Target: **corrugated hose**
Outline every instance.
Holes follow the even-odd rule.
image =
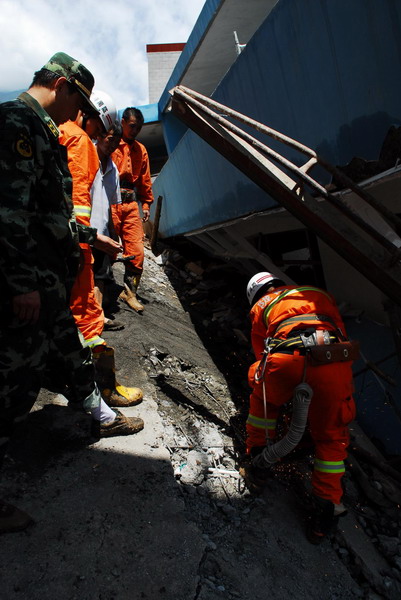
[[[309,407],[313,394],[313,390],[308,384],[303,382],[295,387],[293,397],[293,408],[292,417],[289,429],[283,439],[271,445],[264,448],[263,452],[258,455],[253,461],[253,465],[260,468],[264,468],[269,467],[275,463],[281,458],[285,456],[297,446],[303,435],[306,427]]]

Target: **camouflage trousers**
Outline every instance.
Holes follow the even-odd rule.
[[[43,309],[37,324],[23,324],[12,316],[10,309],[0,309],[0,466],[4,456],[8,441],[17,425],[26,418],[36,400],[41,387],[64,393],[72,404],[80,408],[88,397],[92,397],[96,388],[93,366],[90,349],[82,346],[74,319],[69,309],[65,307],[57,311],[53,310],[49,313]]]

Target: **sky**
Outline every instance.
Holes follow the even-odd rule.
[[[186,42],[206,0],[33,0],[0,0],[0,47],[2,59],[0,63],[0,93],[28,88],[35,71],[41,68],[54,53],[63,51],[82,62],[94,75],[96,88],[112,94],[119,110],[131,105],[139,106],[148,104],[148,69],[146,51],[146,44],[178,43]]]

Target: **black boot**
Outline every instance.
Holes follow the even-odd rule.
[[[250,453],[251,459],[253,459],[257,456],[262,453],[266,446],[255,446],[250,449]]]
[[[307,538],[311,543],[316,545],[321,543],[325,538],[328,535],[334,531],[338,522],[338,516],[335,515],[335,505],[331,501],[313,495],[313,507],[307,531]]]
[[[239,470],[240,475],[244,478],[245,484],[251,494],[258,495],[262,493],[270,475],[270,467],[258,467],[253,464],[253,460],[263,452],[265,446],[258,446],[256,447],[252,447],[249,454]]]

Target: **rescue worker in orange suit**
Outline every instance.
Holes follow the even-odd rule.
[[[77,223],[90,227],[91,205],[90,189],[99,167],[99,161],[96,149],[91,139],[104,131],[100,118],[95,115],[89,116],[85,115],[80,111],[75,121],[68,121],[61,126],[59,140],[61,144],[67,147],[68,155],[68,166],[73,178],[73,200]],[[101,336],[104,323],[104,315],[101,307],[96,300],[92,283],[92,267],[93,259],[90,245],[81,243],[81,253],[82,267],[76,279],[71,293],[70,304],[77,325],[85,340],[85,345],[92,347],[105,343]],[[121,250],[119,244],[113,240],[111,240],[115,255]]]
[[[247,286],[247,294],[251,307],[250,316],[252,324],[251,337],[254,354],[258,360],[250,367],[248,376],[251,389],[249,416],[246,424],[247,436],[247,452],[252,461],[242,469],[242,473],[251,492],[260,493],[267,481],[272,463],[262,461],[269,448],[274,447],[276,423],[281,406],[290,400],[297,385],[303,383],[310,391],[308,421],[311,436],[315,446],[315,455],[312,479],[312,502],[313,508],[308,529],[308,539],[313,543],[320,543],[336,524],[339,515],[346,513],[341,501],[343,493],[341,480],[345,470],[344,463],[349,442],[348,424],[355,418],[355,407],[353,398],[352,361],[347,360],[312,367],[307,349],[309,344],[329,344],[346,340],[344,325],[333,297],[323,290],[310,286],[287,286],[272,273],[262,272],[252,277]]]
[[[122,203],[111,206],[114,228],[123,243],[123,256],[136,256],[131,261],[125,264],[124,289],[120,296],[135,312],[142,312],[144,307],[137,298],[137,291],[143,270],[144,256],[144,233],[139,210],[139,203],[142,208],[142,221],[145,222],[149,220],[150,205],[153,201],[149,161],[148,154],[144,145],[135,139],[141,130],[144,122],[143,114],[138,108],[125,108],[121,123],[123,131],[122,139],[117,150],[113,153],[112,158],[118,169],[120,176],[121,197]]]
[[[78,328],[84,339],[83,343],[91,348],[96,374],[97,382],[104,398],[110,406],[119,407],[133,406],[141,402],[143,396],[142,389],[135,387],[131,388],[119,385],[115,379],[114,349],[108,346],[101,336],[104,325],[104,314],[95,294],[92,251],[88,244],[80,244],[82,255],[82,267],[74,283],[70,300],[70,306]],[[92,202],[90,190],[99,167],[98,153],[92,139],[106,131],[106,124],[110,125],[117,116],[115,105],[108,107],[104,103],[101,92],[94,91],[91,96],[91,100],[99,112],[95,114],[79,112],[76,121],[68,121],[60,126],[60,143],[67,147],[68,165],[73,181],[73,191],[72,196],[77,222],[80,226],[89,227],[90,223]],[[100,235],[103,244],[98,244],[96,248],[115,257],[122,249],[120,243],[106,236]]]

